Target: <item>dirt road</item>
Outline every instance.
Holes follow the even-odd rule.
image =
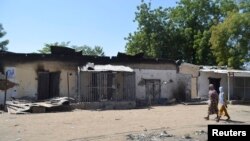
[[[109,141],[115,140],[136,140],[135,136],[131,139],[131,135],[134,135],[142,134],[144,136],[150,133],[154,133],[158,132],[159,134],[163,132],[173,136],[182,138],[184,135],[201,140],[206,140],[206,135],[199,137],[194,133],[197,131],[207,132],[207,124],[250,124],[250,106],[238,105],[229,105],[229,111],[232,121],[228,121],[222,120],[218,123],[214,120],[215,116],[211,116],[211,120],[207,121],[203,118],[207,113],[207,105],[174,105],[172,106],[156,106],[149,109],[117,110],[98,111],[82,110],[75,110],[71,112],[46,113],[40,114],[11,115],[7,113],[0,113],[0,140],[4,141],[67,141],[104,140]]]

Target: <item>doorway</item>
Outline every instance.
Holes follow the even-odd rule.
[[[38,94],[37,99],[40,100],[46,99],[59,96],[59,84],[60,76],[60,72],[38,72]]]
[[[158,103],[158,102],[160,99],[161,85],[160,80],[157,80],[151,79],[149,80],[145,80],[146,82],[145,81],[146,91],[146,98],[148,101],[148,103],[149,105]]]
[[[219,90],[221,78],[214,78],[210,77],[208,78],[209,80],[209,84],[213,84],[215,89],[217,92],[218,94],[219,92]]]

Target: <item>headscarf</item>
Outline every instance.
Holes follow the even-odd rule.
[[[209,90],[214,90],[214,85],[213,84],[209,84]]]
[[[221,85],[219,88],[219,92],[222,93],[224,93],[223,87]]]
[[[223,87],[221,85],[219,88],[220,93],[219,94],[219,103],[221,104],[225,104],[224,99],[224,94]]]

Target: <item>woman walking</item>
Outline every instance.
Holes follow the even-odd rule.
[[[207,117],[204,118],[207,120],[209,120],[209,116],[213,114],[216,114],[217,116],[217,120],[218,118],[218,94],[214,88],[214,85],[212,84],[209,85],[209,90],[208,94],[209,98],[208,113]]]
[[[227,120],[230,120],[230,117],[227,111],[227,103],[223,89],[223,87],[219,87],[219,92],[220,90],[219,97],[219,108],[220,106],[219,111],[219,116],[217,120],[219,122],[220,119],[223,114],[225,115],[223,116],[227,116]]]

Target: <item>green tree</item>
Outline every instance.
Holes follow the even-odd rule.
[[[44,47],[40,50],[37,51],[40,53],[47,54],[51,54],[51,50],[50,46],[65,47],[69,47],[75,49],[77,51],[82,51],[83,55],[88,55],[99,56],[103,56],[105,55],[102,47],[98,46],[96,46],[93,48],[89,46],[85,45],[81,46],[74,45],[70,45],[70,41],[66,42],[64,42],[58,43],[60,42],[51,43],[47,44],[49,43],[44,44]]]
[[[236,68],[238,69],[245,61],[249,61],[249,56],[248,52],[250,48],[250,14],[249,12],[243,13],[238,13],[232,12],[225,20],[225,21],[212,28],[211,29],[212,35],[210,41],[212,45],[213,54],[215,55],[218,65],[228,65],[229,67]]]
[[[244,13],[250,12],[250,0],[239,0],[239,8],[243,14]]]
[[[156,57],[174,59],[180,58],[181,56],[180,52],[178,52],[178,47],[176,46],[176,42],[172,41],[176,38],[178,38],[178,34],[176,34],[173,24],[169,21],[168,12],[169,9],[160,7],[156,9],[152,10],[151,8],[151,4],[142,2],[142,4],[141,5],[137,7],[138,12],[135,12],[135,20],[138,24],[138,30],[133,33],[129,33],[129,36],[124,39],[128,41],[126,45],[126,52],[130,54],[135,54],[143,52],[147,57]]]
[[[215,59],[212,53],[211,49],[211,45],[209,42],[211,35],[210,28],[215,25],[224,20],[225,16],[226,16],[228,11],[237,9],[237,5],[231,0],[222,0],[218,1],[214,0],[180,0],[176,7],[171,9],[169,12],[170,18],[178,30],[180,36],[182,40],[178,46],[182,51],[183,58],[188,62],[196,64],[200,64],[213,65],[215,64]],[[176,42],[179,42],[178,39],[175,39]]]
[[[9,40],[3,40],[5,41],[0,41],[0,51],[5,51],[9,49],[6,47],[9,42]],[[0,38],[1,38],[6,35],[6,32],[5,32],[3,27],[1,23],[0,25]]]
[[[104,56],[105,55],[103,51],[103,48],[99,46],[95,46],[93,49],[92,47],[85,45],[81,46],[72,46],[72,48],[73,48],[77,51],[82,51],[83,55],[87,55],[100,56]]]
[[[66,47],[68,47],[70,43],[70,41],[66,41],[68,42],[64,42],[58,43],[60,42],[50,43],[45,43],[43,48],[40,50],[38,50],[39,53],[46,54],[51,54],[51,50],[50,46]]]
[[[125,40],[127,40],[126,48],[126,52],[130,54],[135,54],[141,52],[145,53],[146,56],[153,57],[161,57],[171,59],[183,59],[187,62],[197,64],[216,65],[216,58],[212,49],[212,45],[210,41],[211,35],[212,37],[211,27],[222,23],[228,17],[230,12],[245,12],[249,11],[249,0],[242,0],[239,2],[235,0],[180,0],[175,8],[164,8],[160,7],[155,9],[151,9],[151,4],[143,2],[139,5],[135,14],[135,20],[138,24],[137,31],[129,34]]]

